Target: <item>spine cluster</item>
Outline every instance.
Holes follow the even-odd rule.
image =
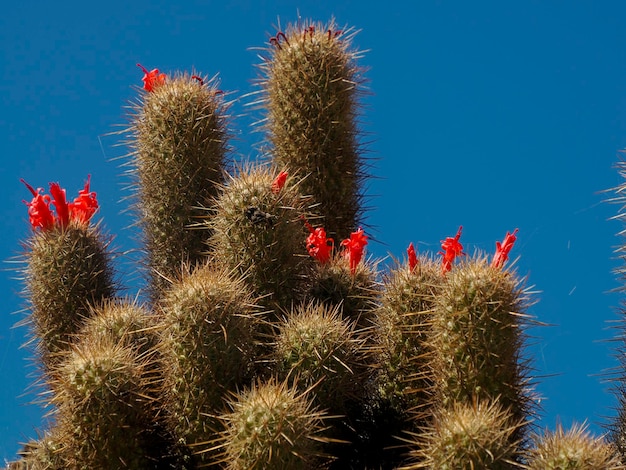
[[[49,196],[27,185],[34,199],[27,204],[33,232],[25,247],[25,286],[31,329],[47,387],[43,394],[51,409],[51,426],[27,444],[9,469],[59,470],[170,469],[222,468],[235,470],[272,469],[562,469],[623,469],[624,425],[616,425],[613,442],[588,435],[582,426],[539,435],[530,426],[535,414],[529,363],[524,351],[530,299],[518,274],[506,264],[518,231],[508,232],[493,254],[466,255],[461,241],[462,229],[442,241],[440,254],[418,254],[411,243],[406,258],[388,267],[366,256],[367,233],[362,227],[362,184],[367,172],[358,133],[359,94],[364,83],[352,32],[329,23],[296,24],[270,39],[262,65],[258,105],[263,107],[269,161],[227,168],[227,106],[215,83],[196,75],[144,70],[144,85],[131,116],[128,143],[132,151],[128,164],[135,181],[134,207],[143,235],[149,297],[144,303],[121,298],[117,293],[107,239],[91,219],[98,206],[88,183],[72,203],[54,182]]]

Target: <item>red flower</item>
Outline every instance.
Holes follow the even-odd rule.
[[[457,256],[464,255],[463,250],[463,246],[459,241],[461,234],[462,230],[462,226],[460,226],[455,237],[448,237],[441,242],[443,251],[439,252],[443,257],[442,264],[442,271],[444,274],[449,271],[450,271],[452,267],[452,263]]]
[[[324,227],[313,228],[309,223],[305,221],[305,224],[310,233],[306,240],[306,246],[308,253],[322,264],[327,263],[330,259],[331,253],[334,246],[334,239],[326,237],[326,233]]]
[[[73,203],[69,204],[70,212],[72,219],[84,224],[88,224],[92,217],[99,207],[96,197],[96,192],[90,192],[90,176],[89,174],[83,190],[79,190],[79,196],[75,198]]]
[[[275,194],[277,194],[281,191],[285,184],[288,176],[288,172],[284,171],[281,171],[272,183],[271,187],[271,191]]]
[[[149,92],[153,91],[155,87],[159,86],[164,84],[166,80],[166,74],[160,73],[158,69],[154,69],[151,71],[149,71],[139,63],[136,65],[141,68],[144,73],[144,77],[141,79],[144,83],[144,89]]]
[[[495,268],[501,268],[508,259],[508,255],[514,244],[516,240],[516,236],[515,235],[518,231],[517,227],[512,234],[507,232],[504,239],[503,243],[496,241],[496,252],[494,256],[492,261],[491,266]]]
[[[344,246],[346,249],[344,253],[344,256],[349,259],[351,272],[355,274],[357,266],[362,259],[364,248],[367,244],[367,237],[364,233],[363,229],[359,228],[356,232],[352,232],[349,239],[346,239],[341,242],[341,246]]]
[[[69,211],[69,207],[66,200],[66,191],[60,187],[59,183],[50,183],[50,193],[52,197],[52,203],[55,207],[57,215],[57,219],[61,227],[64,227],[68,224],[70,212]]]
[[[39,228],[46,230],[51,228],[57,223],[62,227],[66,227],[70,220],[85,224],[89,223],[93,215],[99,207],[96,198],[96,192],[89,192],[90,180],[90,176],[88,176],[84,189],[79,191],[79,196],[71,203],[67,203],[65,189],[61,188],[59,183],[50,183],[50,195],[45,194],[41,194],[42,188],[36,190],[22,179],[22,181],[33,195],[33,200],[29,203],[24,201],[28,207],[29,221],[34,229]],[[50,206],[51,202],[54,206],[56,211],[56,217],[53,213]]]
[[[411,242],[407,250],[408,260],[410,272],[413,272],[418,263],[418,259],[416,253],[416,251],[412,242]]]
[[[53,226],[55,220],[52,212],[49,206],[50,202],[50,195],[42,195],[43,188],[39,188],[36,190],[23,179],[19,180],[24,184],[33,195],[33,199],[30,203],[23,201],[28,207],[29,221],[33,229],[40,228],[46,230]]]

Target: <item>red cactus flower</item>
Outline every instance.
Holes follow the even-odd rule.
[[[60,187],[59,183],[50,183],[50,193],[52,197],[52,203],[55,207],[57,215],[57,219],[61,227],[66,227],[70,219],[69,207],[66,200],[66,190]]]
[[[271,191],[275,194],[277,194],[281,191],[285,184],[288,176],[288,172],[284,171],[281,171],[272,183],[271,187]]]
[[[464,255],[463,250],[463,246],[459,241],[461,234],[462,230],[462,226],[460,226],[455,237],[448,237],[441,242],[443,251],[439,252],[443,257],[442,262],[442,272],[445,273],[450,271],[452,267],[452,263],[457,256]]]
[[[357,267],[363,256],[364,248],[367,244],[367,237],[364,233],[363,229],[359,228],[356,232],[352,232],[349,239],[346,239],[341,242],[341,246],[345,247],[345,251],[344,256],[349,259],[351,272],[355,274]]]
[[[407,249],[408,260],[410,273],[411,272],[413,272],[418,263],[418,259],[417,257],[415,248],[412,241]]]
[[[70,208],[70,212],[72,219],[84,224],[88,224],[92,217],[99,207],[96,197],[96,192],[90,192],[90,176],[89,174],[83,190],[79,190],[79,196],[74,199],[73,203],[69,204]]]
[[[324,227],[318,227],[314,229],[309,223],[305,221],[305,224],[310,233],[306,240],[306,246],[308,253],[322,264],[326,264],[330,259],[332,251],[334,247],[334,239],[326,237],[326,233]]]
[[[496,252],[494,256],[492,261],[491,266],[495,268],[501,268],[508,259],[508,255],[514,244],[516,240],[516,236],[515,236],[518,231],[517,227],[512,234],[507,232],[504,239],[502,243],[496,241]]]
[[[141,68],[144,73],[144,77],[141,79],[144,83],[144,89],[148,92],[152,92],[156,87],[164,84],[166,80],[166,74],[160,73],[158,69],[154,69],[151,71],[149,71],[139,63],[136,65]]]
[[[51,229],[57,222],[60,227],[66,227],[71,220],[84,224],[88,224],[94,214],[99,207],[96,198],[96,192],[89,192],[90,180],[90,174],[85,184],[84,189],[79,191],[79,195],[72,203],[68,203],[66,197],[66,191],[57,183],[50,183],[50,195],[45,194],[41,194],[42,188],[36,190],[23,179],[21,181],[33,195],[33,199],[30,203],[23,201],[28,206],[29,220],[34,229],[40,228],[44,230]],[[51,209],[50,204],[53,204],[56,212],[56,217]]]
[[[33,195],[33,199],[30,203],[23,201],[28,207],[29,221],[33,229],[39,228],[46,230],[52,227],[55,221],[54,216],[49,206],[50,204],[50,196],[41,194],[44,188],[39,188],[36,190],[22,178],[21,181]]]

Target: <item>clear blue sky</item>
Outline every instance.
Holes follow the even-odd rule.
[[[367,215],[380,243],[370,245],[370,255],[402,254],[411,240],[423,251],[439,249],[439,242],[463,224],[465,251],[494,250],[494,241],[518,226],[518,241],[513,251],[518,269],[539,292],[529,313],[554,326],[531,330],[534,340],[528,352],[533,359],[544,412],[538,424],[552,428],[559,419],[565,426],[588,419],[593,431],[600,434],[605,417],[614,414],[615,401],[602,377],[614,365],[612,339],[620,296],[606,293],[619,285],[611,271],[619,265],[613,254],[621,224],[608,220],[618,208],[602,202],[608,195],[598,193],[621,182],[613,166],[626,143],[626,3],[617,1],[523,2],[408,1],[404,2],[332,1],[166,1],[50,2],[7,2],[0,17],[0,193],[2,217],[0,259],[7,260],[20,253],[20,241],[29,234],[24,199],[30,199],[20,177],[39,187],[57,180],[74,195],[89,173],[99,197],[104,228],[116,236],[114,244],[120,253],[134,247],[130,216],[124,213],[120,163],[110,160],[126,152],[109,133],[126,122],[124,107],[136,94],[130,86],[142,84],[137,63],[166,72],[194,69],[209,75],[220,73],[222,88],[240,96],[252,90],[258,59],[250,47],[264,45],[279,17],[282,25],[301,17],[326,21],[334,14],[339,24],[361,29],[355,44],[368,52],[360,63],[367,67],[370,93],[364,100],[363,129],[367,134],[369,156],[376,159],[369,188],[371,209]],[[19,442],[33,436],[41,421],[41,409],[26,405],[35,397],[26,390],[31,382],[30,350],[21,348],[26,330],[11,326],[23,316],[11,314],[23,306],[14,272],[0,272],[0,289],[3,295],[0,323],[0,459],[14,457]],[[252,158],[259,133],[252,134],[242,101],[232,107],[234,140],[238,155]],[[132,256],[118,257],[125,279],[132,273]]]

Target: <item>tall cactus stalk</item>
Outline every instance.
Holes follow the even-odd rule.
[[[222,409],[224,395],[235,392],[246,384],[254,368],[254,358],[258,340],[258,319],[254,316],[260,313],[252,294],[241,278],[212,266],[197,267],[193,272],[174,284],[164,295],[159,307],[163,325],[160,331],[161,340],[158,348],[162,359],[162,395],[166,412],[174,433],[189,446],[198,457],[198,462],[208,464],[213,456],[208,450],[220,427],[214,416]]]
[[[431,336],[429,346],[433,354],[432,365],[436,407],[448,408],[458,402],[471,403],[477,400],[497,400],[510,415],[516,424],[526,420],[531,409],[531,400],[528,394],[527,367],[522,354],[527,301],[522,287],[513,273],[489,265],[485,259],[478,258],[462,262],[447,273],[440,294],[436,297]],[[521,441],[524,427],[518,427],[515,439]]]
[[[332,21],[327,25],[312,23],[289,27],[284,33],[280,32],[271,40],[266,61],[261,64],[263,102],[267,107],[267,126],[273,159],[278,167],[288,167],[303,179],[301,189],[304,194],[311,195],[318,205],[317,212],[324,217],[323,223],[329,235],[338,239],[347,238],[357,227],[361,216],[362,182],[365,175],[358,139],[357,117],[358,113],[358,97],[362,80],[360,68],[355,64],[359,54],[352,46],[353,31],[338,30]]]
[[[225,124],[225,105],[222,93],[214,80],[209,81],[195,75],[181,74],[170,78],[153,70],[144,77],[145,89],[132,115],[129,144],[134,151],[131,165],[136,170],[137,186],[137,210],[144,233],[153,296],[179,275],[183,266],[194,266],[205,259],[207,230],[192,230],[207,213],[222,181],[227,143]]]

